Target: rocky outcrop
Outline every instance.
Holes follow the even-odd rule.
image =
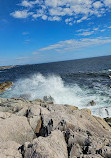
[[[51,102],[43,101],[39,99],[32,101],[28,101],[22,98],[5,99],[1,98],[0,101],[0,149],[1,157],[12,158],[16,157],[19,158],[34,158],[103,158],[101,157],[110,158],[111,156],[111,128],[107,122],[111,120],[104,119],[91,115],[91,111],[87,109],[81,109],[81,110],[74,106],[66,105],[58,105]],[[11,141],[12,145],[9,145]]]
[[[67,158],[68,156],[67,152],[67,148],[66,143],[64,139],[63,133],[58,130],[54,130],[56,131],[53,131],[51,135],[48,137],[47,138],[41,137],[38,138],[33,140],[32,144],[28,143],[25,143],[20,149],[22,154],[24,158],[32,158],[30,157],[37,158]]]
[[[0,83],[0,93],[2,93],[7,89],[11,87],[12,87],[13,83],[10,81],[5,81],[7,82]]]
[[[9,66],[4,66],[0,67],[0,70],[10,69],[14,67],[16,67],[16,64],[15,66],[13,65]]]

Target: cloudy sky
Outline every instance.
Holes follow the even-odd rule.
[[[92,57],[98,56],[111,55],[111,0],[4,0],[0,0],[0,65],[25,64],[39,63],[55,61],[61,61],[66,60],[83,58]]]

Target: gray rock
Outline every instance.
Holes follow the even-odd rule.
[[[111,146],[105,146],[103,147],[97,151],[97,153],[106,158],[111,158]]]
[[[4,119],[0,120],[0,142],[10,141],[14,141],[20,144],[22,144],[27,141],[32,141],[34,134],[34,133],[28,122],[26,117],[16,116],[17,115],[12,115],[11,117]]]
[[[29,108],[27,107],[32,105],[31,104],[29,101],[22,99],[18,98],[14,98],[10,99],[0,98],[0,111],[4,112],[17,113],[18,112],[25,107]]]
[[[0,158],[16,158],[14,157],[18,158],[22,158],[22,156],[19,151],[18,149],[20,146],[21,145],[13,141],[8,141],[6,142],[0,142]]]
[[[51,103],[54,103],[54,98],[53,98],[50,96],[44,96],[43,99],[43,101]]]
[[[22,152],[24,156],[24,158],[31,158],[29,157],[38,158],[68,158],[67,149],[63,134],[59,131],[55,130],[57,131],[53,131],[51,135],[47,137],[43,138],[45,137],[40,137],[36,139],[34,139],[32,144],[25,144],[23,148]]]

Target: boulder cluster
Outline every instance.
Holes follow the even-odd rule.
[[[81,110],[74,106],[53,104],[53,101],[49,102],[38,99],[33,101],[29,101],[22,98],[14,98],[10,99],[0,98],[0,158],[111,158],[111,134],[110,119],[105,119],[105,120],[95,116],[91,116],[91,111],[87,109],[81,109]],[[106,121],[108,120],[108,124]]]

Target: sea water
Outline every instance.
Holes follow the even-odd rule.
[[[2,70],[0,73],[0,82],[7,81],[13,81],[14,85],[13,87],[7,90],[7,91],[0,95],[0,97],[4,97],[8,98],[17,97],[24,95],[28,96],[28,100],[33,100],[38,98],[43,99],[44,96],[50,96],[54,98],[54,102],[57,104],[67,104],[76,106],[80,108],[87,108],[91,109],[93,115],[95,115],[103,117],[111,117],[111,56],[105,56],[107,57],[103,57],[84,59],[76,60],[60,62],[49,63],[41,64],[27,65],[15,67],[8,70]],[[93,106],[89,103],[94,100],[94,104]]]

